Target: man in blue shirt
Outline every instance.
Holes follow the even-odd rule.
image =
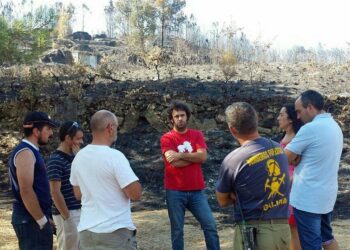
[[[337,179],[340,159],[343,146],[343,135],[339,126],[329,113],[324,112],[324,100],[321,94],[312,90],[307,90],[298,97],[295,103],[295,108],[298,116],[305,124],[285,149],[289,162],[296,166],[290,198],[290,202],[293,207],[302,248],[306,250],[310,249],[314,250],[327,249],[338,249],[338,245],[332,234],[331,219],[333,210],[337,195],[338,185]]]
[[[23,128],[25,137],[17,147],[13,151],[9,159],[9,175],[11,182],[12,189],[15,199],[13,205],[12,222],[19,244],[20,250],[31,250],[35,249],[46,250],[51,250],[53,245],[53,238],[51,226],[49,222],[51,215],[51,201],[49,184],[46,172],[46,167],[43,159],[39,151],[39,146],[46,145],[53,133],[53,128],[57,128],[58,124],[50,119],[46,113],[40,112],[31,112],[24,118]]]
[[[73,187],[70,183],[71,164],[74,158],[74,156],[79,150],[82,143],[83,145],[83,130],[76,121],[69,121],[62,124],[59,131],[60,146],[51,155],[47,165],[47,170],[53,202],[54,203],[52,209],[53,217],[57,230],[57,250],[74,250],[79,248],[79,235],[77,228],[80,218],[81,203],[75,197],[73,191]]]

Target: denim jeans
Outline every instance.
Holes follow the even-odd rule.
[[[204,233],[207,249],[211,250],[215,250],[220,249],[220,244],[215,221],[208,203],[208,201],[204,191],[182,191],[166,190],[166,196],[168,211],[171,226],[171,230],[172,250],[184,250],[184,244],[183,235],[184,221],[186,208],[190,211],[199,222]]]
[[[46,223],[43,229],[40,230],[40,227],[32,217],[24,216],[13,213],[12,218],[12,224],[15,232],[18,239],[19,249],[22,250],[53,250],[53,235],[51,226],[49,222]]]
[[[298,231],[301,245],[303,250],[322,250],[322,245],[326,245],[331,243],[335,240],[332,234],[331,220],[332,216],[332,212],[325,214],[318,214],[302,211],[294,208],[294,214],[296,221]]]

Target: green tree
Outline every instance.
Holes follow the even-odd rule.
[[[130,0],[118,0],[115,2],[116,8],[116,16],[117,28],[121,34],[121,35],[126,36],[130,34],[130,19],[132,8],[132,4]]]
[[[112,0],[110,0],[108,5],[106,7],[105,5],[104,11],[106,16],[106,20],[107,36],[111,38],[113,38],[115,37],[116,23],[117,23],[116,16],[116,8]]]
[[[129,0],[133,3],[131,4],[132,9],[130,17],[131,31],[130,36],[129,34],[130,41],[135,47],[141,49],[141,52],[144,53],[146,52],[146,41],[152,41],[154,38],[157,25],[156,24],[156,9],[151,0],[143,0],[145,1],[137,0]]]
[[[0,16],[0,55],[1,53],[0,60],[0,65],[1,65],[5,63],[10,63],[16,60],[19,55],[19,51],[17,48],[15,43],[13,43],[12,38],[12,32],[7,23],[4,17]]]
[[[72,25],[72,19],[75,12],[75,7],[71,4],[70,4],[66,7],[62,4],[57,7],[59,12],[58,17],[58,18],[54,31],[55,34],[58,39],[62,39],[65,38],[72,33],[72,28],[71,23]]]
[[[49,47],[50,34],[57,21],[57,13],[54,7],[44,5],[33,10],[32,6],[28,6],[25,0],[18,6],[15,8],[20,7],[19,13],[22,15],[20,17],[18,13],[14,14],[15,9],[12,1],[11,1],[4,5],[0,5],[0,12],[5,14],[1,17],[0,26],[1,32],[0,48],[2,57],[0,60],[3,65],[4,62],[11,63],[23,63],[32,61],[38,59],[39,55]]]
[[[13,14],[14,10],[14,3],[12,1],[4,2],[4,4],[1,0],[0,5],[0,16],[2,16],[7,22],[11,23],[14,18]]]
[[[161,46],[162,47],[164,47],[164,42],[166,34],[166,32],[174,31],[178,33],[180,25],[185,22],[186,18],[185,14],[182,11],[186,4],[186,0],[156,0],[155,3],[157,10],[160,23]]]

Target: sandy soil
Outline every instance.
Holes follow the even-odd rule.
[[[138,246],[140,250],[164,250],[171,249],[170,234],[170,227],[166,209],[161,209],[157,210],[142,210],[134,212],[133,215],[134,222],[138,230],[137,235]],[[10,223],[11,211],[9,205],[0,205],[0,250],[9,250],[18,249],[17,244],[17,239]],[[199,225],[192,215],[187,211],[185,222],[185,230],[184,234],[185,242],[185,249],[198,250],[206,249],[203,235]],[[234,230],[232,224],[227,224],[226,218],[222,212],[215,212],[214,215],[217,221],[221,247],[224,250],[232,249],[233,241],[233,237]],[[333,224],[335,237],[339,240],[340,249],[350,249],[350,227],[349,229],[350,219],[345,220],[335,220]]]

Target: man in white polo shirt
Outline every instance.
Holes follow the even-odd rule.
[[[90,125],[93,138],[92,143],[88,145],[77,153],[72,163],[70,181],[73,186],[74,195],[78,198],[82,197],[82,205],[80,221],[78,228],[80,235],[80,248],[85,250],[94,249],[133,250],[137,249],[135,234],[137,233],[131,217],[130,200],[140,200],[142,189],[137,177],[131,168],[129,162],[125,156],[119,151],[110,147],[117,140],[117,133],[118,121],[115,115],[109,111],[105,110],[100,110],[93,115],[90,122]]]
[[[301,244],[303,250],[309,250],[333,249],[338,249],[338,245],[332,233],[331,220],[333,210],[337,195],[338,185],[338,174],[339,164],[343,146],[343,135],[339,126],[329,113],[324,112],[324,100],[321,94],[312,90],[307,90],[300,95],[295,103],[295,108],[298,116],[305,124],[299,131],[292,141],[288,144],[285,150],[290,163],[296,162],[300,161],[295,170],[292,188],[290,196],[290,203],[293,207]]]

